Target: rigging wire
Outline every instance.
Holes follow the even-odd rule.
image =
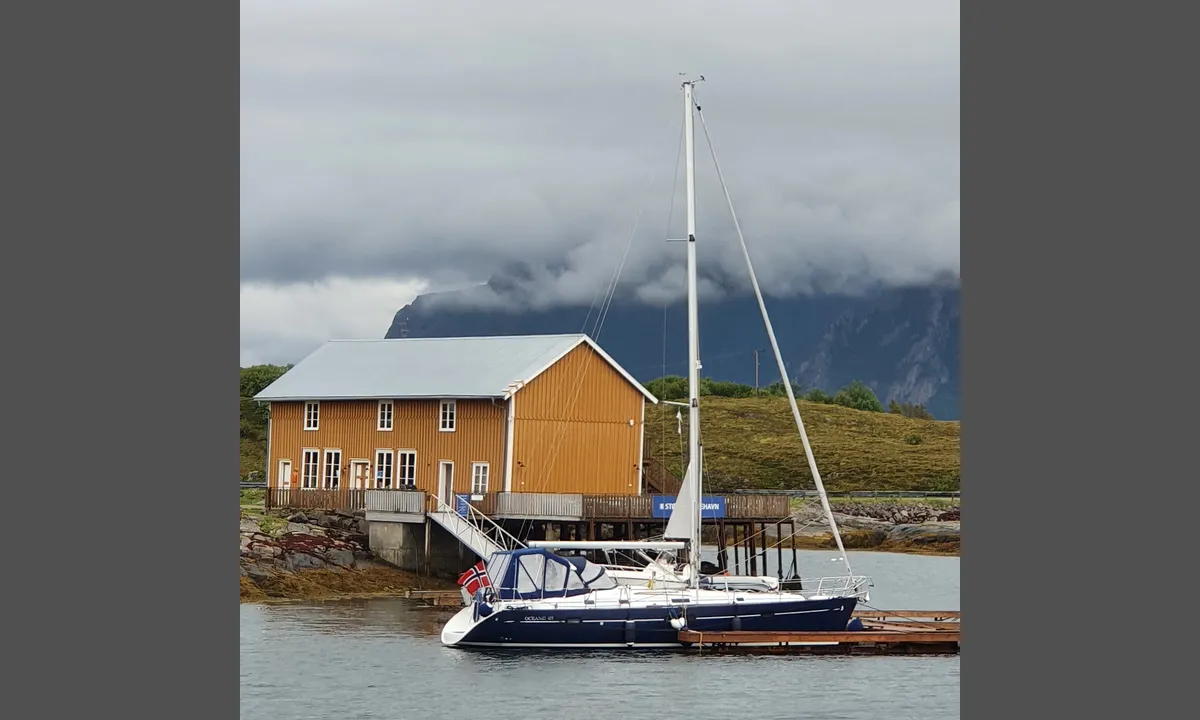
[[[620,261],[604,294],[604,300],[598,313],[591,333],[587,333],[587,326],[600,294],[599,290],[594,296],[581,332],[590,335],[592,339],[598,341],[631,247],[649,201],[650,191],[658,179],[662,167],[656,164],[652,168],[645,190],[641,193],[642,201],[627,239]],[[563,405],[562,416],[557,419],[557,431],[551,444],[549,457],[545,456],[534,484],[535,491],[543,489],[549,481],[549,474],[554,469],[566,430],[566,419],[576,405],[583,386],[582,380],[596,353],[588,353],[580,365],[572,384],[574,391],[570,400]],[[527,527],[531,520],[522,521],[522,532]],[[668,129],[679,121],[672,117]],[[639,477],[642,469],[638,467]]]
[[[730,194],[722,173],[704,115],[700,110],[698,100],[693,92],[692,99],[711,155],[718,180],[724,193],[731,216],[760,309],[765,323],[768,336],[779,361],[777,345],[762,295],[757,282],[742,229],[736,215]],[[822,482],[802,419],[799,414],[785,368],[780,364],[780,372],[792,408],[815,485],[820,494],[822,506],[829,517],[831,530],[846,567],[847,575],[852,574],[850,563],[826,498]]]

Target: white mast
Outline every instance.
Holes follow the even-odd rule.
[[[683,82],[685,110],[686,195],[687,199],[687,298],[689,349],[688,375],[689,397],[689,465],[695,481],[691,498],[693,504],[692,515],[695,521],[690,552],[691,577],[693,583],[698,583],[700,564],[700,542],[702,522],[701,451],[699,405],[699,373],[700,369],[699,344],[695,222],[695,155],[694,151],[693,80]]]

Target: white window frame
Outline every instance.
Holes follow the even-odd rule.
[[[404,478],[402,470],[405,466],[403,459],[406,456],[410,456],[412,460],[411,464],[412,472],[411,485],[416,487],[417,459],[417,452],[413,449],[397,449],[395,459],[395,472],[394,487],[408,487],[404,482]]]
[[[456,410],[456,401],[451,399],[447,400],[445,399],[440,401],[439,408],[439,432],[455,432],[457,415]]]
[[[308,490],[318,489],[321,485],[322,469],[322,463],[321,450],[317,448],[302,448],[301,489]],[[311,467],[313,472],[311,477],[308,472]],[[311,456],[313,462],[309,462]]]
[[[319,401],[306,401],[304,405],[303,427],[305,431],[317,431],[319,428]],[[311,406],[313,411],[311,415],[312,422],[310,425],[310,415],[309,410]]]
[[[482,495],[487,493],[490,482],[490,464],[487,462],[481,462],[473,461],[471,464],[471,495]],[[479,487],[479,481],[481,474],[483,481],[481,490]]]
[[[372,481],[374,489],[394,489],[396,486],[396,476],[395,453],[391,448],[375,449],[375,471]],[[381,472],[386,468],[387,471],[386,484],[381,484]],[[387,462],[383,462],[386,456]]]
[[[377,431],[392,431],[394,427],[394,401],[390,400],[380,400],[378,404],[377,417]]]
[[[323,460],[321,468],[321,489],[328,490],[340,490],[341,486],[340,482],[341,478],[341,466],[343,457],[341,449],[335,448],[325,448],[323,455]],[[336,465],[331,466],[329,462],[332,455],[336,454],[337,460]],[[332,477],[330,477],[329,470],[334,470]]]

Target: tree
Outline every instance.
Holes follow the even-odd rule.
[[[833,404],[859,410],[875,412],[883,412],[884,408],[873,391],[861,381],[856,380],[838,391],[833,398]]]
[[[894,399],[889,402],[888,412],[910,418],[926,420],[933,420],[934,418],[922,404],[906,403],[899,403]]]
[[[716,396],[721,397],[744,398],[750,397],[754,395],[754,388],[749,385],[728,381],[720,381],[705,377],[701,379],[700,386],[700,394],[704,396]]]
[[[813,403],[828,404],[833,404],[835,398],[817,387],[811,390],[804,396],[806,400]]]
[[[240,368],[240,418],[241,472],[243,479],[253,472],[262,472],[266,463],[267,427],[268,412],[267,405],[254,400],[253,397],[291,369],[292,364],[281,366],[264,364]]]
[[[687,393],[688,383],[686,378],[679,376],[670,375],[652,380],[645,385],[648,391],[660,400],[673,400],[677,401],[687,399]]]
[[[770,397],[786,397],[786,389],[782,381],[776,381],[762,388],[761,394]],[[791,382],[793,395],[799,399],[804,396],[802,386],[794,381]]]
[[[291,364],[283,366],[264,364],[240,368],[240,396],[242,435],[257,440],[265,440],[265,430],[267,422],[267,407],[252,398],[292,368]]]

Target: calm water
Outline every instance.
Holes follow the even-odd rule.
[[[959,718],[959,657],[912,657],[698,656],[595,651],[589,653],[472,651],[443,648],[437,639],[447,611],[422,608],[400,598],[315,604],[241,607],[241,717],[248,720],[395,718],[461,719],[504,718],[606,716],[622,719],[728,718],[785,719],[808,717],[832,720]],[[850,553],[854,572],[874,577],[871,606],[887,609],[959,609],[959,559],[879,553]],[[799,565],[805,576],[836,574],[835,553],[803,551]]]

